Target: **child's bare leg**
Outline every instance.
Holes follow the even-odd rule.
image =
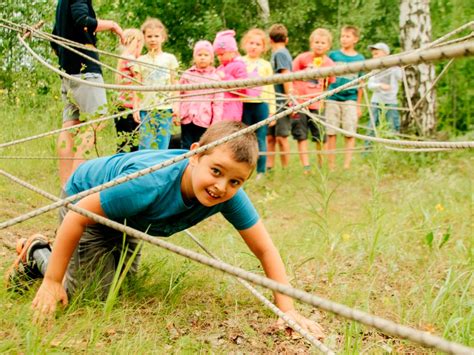
[[[298,144],[299,157],[303,167],[306,167],[310,165],[309,158],[309,156],[307,152],[308,150],[308,141],[306,140],[300,140],[302,141],[298,141],[297,146]]]
[[[277,137],[276,139],[277,141],[278,147],[279,145],[281,163],[283,168],[287,167],[289,163],[290,144],[289,143],[288,137]]]
[[[74,153],[74,158],[77,158],[72,161],[72,166],[70,174],[72,174],[76,170],[79,165],[85,161],[85,157],[92,152],[93,148],[94,150],[95,136],[94,131],[92,127],[88,127],[87,130],[81,133],[77,136],[78,144]]]
[[[336,149],[336,135],[328,135],[327,142],[327,149],[330,151],[332,151]],[[328,162],[329,168],[331,171],[335,169],[335,153],[333,152],[329,153],[328,154]]]
[[[69,131],[64,131],[59,134],[57,144],[57,148],[59,159],[59,177],[62,188],[66,183],[68,179],[72,172],[73,166],[73,160],[68,158],[74,158],[74,152],[73,148],[74,144],[74,135]],[[79,121],[67,121],[63,123],[63,128],[73,126],[79,123]]]
[[[267,149],[268,153],[270,153],[267,157],[267,169],[269,169],[273,168],[274,164],[274,160],[275,156],[274,157],[275,149],[275,145],[276,141],[274,136],[267,135]]]
[[[344,169],[349,169],[351,163],[353,151],[352,150],[355,146],[355,138],[353,137],[345,137],[345,149],[346,149],[344,161]]]

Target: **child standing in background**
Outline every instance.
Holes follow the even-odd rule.
[[[292,58],[286,46],[288,42],[288,32],[285,26],[281,24],[273,24],[269,30],[270,44],[272,50],[271,63],[274,74],[286,74],[291,72],[292,68]],[[279,145],[280,153],[281,164],[283,168],[287,167],[289,162],[289,157],[290,147],[288,139],[290,132],[290,117],[286,116],[281,118],[277,121],[269,125],[267,138],[268,146],[268,151],[271,153],[275,152],[276,145]],[[275,84],[274,86],[276,97],[277,114],[287,108],[286,103],[288,99],[287,95],[291,95],[293,90],[291,82],[286,82],[282,84]],[[274,167],[274,156],[269,154],[267,162],[267,168],[270,169]]]
[[[178,67],[178,62],[174,55],[162,51],[162,45],[167,39],[167,33],[166,29],[160,20],[152,18],[148,18],[141,27],[144,37],[144,42],[148,52],[147,54],[140,57],[137,59],[149,65],[135,65],[133,68],[145,86],[157,85],[176,84],[175,71]],[[171,124],[173,112],[172,105],[166,102],[166,99],[170,97],[163,93],[151,92],[141,92],[134,95],[134,107],[147,108],[147,110],[142,110],[134,113],[134,118],[137,123],[142,123],[140,127],[140,138],[139,149],[167,149],[169,144],[171,133]],[[149,107],[154,105],[158,106],[149,111]],[[177,114],[177,106],[174,114]]]
[[[242,59],[245,62],[249,76],[268,77],[273,75],[273,71],[270,63],[260,57],[268,50],[267,36],[263,30],[254,28],[250,30],[244,35],[241,45],[246,54]],[[275,114],[275,94],[273,85],[266,85],[257,98],[244,100],[242,122],[248,125],[252,125],[261,121]],[[267,152],[266,138],[267,134],[267,126],[263,126],[256,130],[256,135],[258,140],[259,152]],[[260,155],[257,164],[257,179],[260,179],[266,171],[266,155]]]
[[[131,85],[136,84],[129,78],[135,78],[136,74],[132,68],[134,64],[126,58],[136,59],[140,56],[144,42],[144,38],[142,33],[139,29],[131,28],[124,31],[125,42],[121,47],[121,54],[122,58],[118,60],[117,69],[121,74],[116,74],[116,83],[120,85]],[[115,118],[116,133],[118,138],[117,145],[117,153],[122,152],[134,151],[138,150],[137,137],[138,133],[137,131],[138,124],[133,118],[133,114],[129,113],[128,115]],[[120,91],[118,99],[117,110],[120,112],[134,108],[134,96],[133,92],[127,91]]]
[[[373,125],[378,126],[380,122],[380,116],[381,112],[384,112],[386,120],[393,132],[400,132],[400,116],[398,110],[398,101],[397,96],[399,83],[402,78],[402,69],[399,67],[391,67],[378,74],[375,75],[369,78],[368,83],[368,87],[373,93],[371,100],[371,109],[374,120]],[[380,42],[369,46],[373,58],[378,58],[386,56],[390,54],[390,49],[388,45],[382,42]],[[375,127],[373,127],[368,134],[375,135]]]
[[[361,114],[360,108],[356,105],[361,102],[362,92],[360,88],[353,87],[337,93],[329,97],[326,106],[326,119],[329,124],[342,128],[352,133],[356,133],[358,119]],[[352,26],[344,26],[341,30],[340,39],[341,49],[339,50],[330,52],[329,57],[337,64],[344,64],[365,60],[364,56],[360,54],[355,50],[355,46],[359,39],[359,28]],[[352,150],[355,146],[355,137],[345,136],[345,146],[344,169],[349,169],[352,157]],[[336,77],[336,81],[330,85],[329,90],[334,89],[347,83],[361,76],[362,72],[352,74],[347,74],[340,77]],[[327,146],[328,150],[332,150],[336,149],[336,131],[331,128],[327,128]],[[335,170],[335,154],[328,154],[329,169]]]
[[[217,33],[216,37],[213,43],[214,51],[221,65],[217,69],[217,73],[222,80],[227,81],[249,78],[248,77],[245,63],[242,61],[238,52],[237,43],[235,39],[235,31],[231,30],[225,30]],[[242,95],[252,95],[252,91],[248,89],[237,89],[230,92],[224,92],[223,120],[228,121],[242,121],[243,104],[241,100],[240,101]]]
[[[180,103],[180,107],[179,111],[181,120],[181,145],[183,149],[190,149],[192,144],[199,141],[202,135],[211,124],[222,120],[224,93],[207,93],[200,91],[202,95],[195,97],[184,98]],[[194,47],[193,55],[194,65],[183,74],[179,82],[181,84],[187,84],[219,81],[220,79],[213,64],[214,60],[213,45],[208,41],[198,41]],[[179,93],[183,95],[194,93],[196,91],[184,91]]]
[[[336,65],[326,54],[331,47],[332,43],[332,35],[327,29],[319,28],[311,33],[309,41],[311,51],[304,52],[298,55],[293,62],[293,72],[309,69],[315,69],[321,67],[328,67]],[[309,155],[303,152],[308,151],[308,129],[311,133],[312,141],[316,143],[316,149],[320,152],[322,143],[325,141],[325,135],[321,128],[307,115],[300,112],[291,123],[292,127],[291,129],[293,138],[298,141],[298,149],[301,163],[303,164],[305,174],[310,173],[310,166]],[[303,81],[294,81],[294,88],[295,92],[298,96],[302,96],[298,101],[301,103],[317,96],[327,89],[328,85],[335,82],[335,77],[329,77],[327,78],[320,78]],[[322,101],[318,101],[308,106],[309,111],[316,114],[321,113],[322,105]],[[320,154],[317,155],[319,166],[322,166],[322,158]]]

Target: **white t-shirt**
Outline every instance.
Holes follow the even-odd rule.
[[[138,60],[142,62],[154,65],[155,67],[145,65],[135,64],[133,70],[141,75],[143,84],[147,86],[166,85],[171,84],[171,75],[176,79],[177,75],[175,71],[178,67],[178,62],[175,56],[169,53],[161,52],[160,54],[153,56],[147,54],[139,57]],[[165,98],[170,97],[172,93],[166,92],[139,92],[138,94],[140,98],[139,107],[144,108],[152,105],[156,105]],[[158,109],[170,109],[173,105],[170,103],[159,104]]]

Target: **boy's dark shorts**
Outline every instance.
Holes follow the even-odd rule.
[[[307,115],[303,113],[299,112],[296,118],[291,120],[291,133],[294,139],[298,141],[308,140],[308,128],[311,133],[311,137],[313,142],[321,143],[326,141],[326,136],[324,133],[324,128],[320,125],[315,122]],[[319,110],[310,110],[311,113],[317,114]]]
[[[76,248],[71,258],[65,275],[64,284],[69,297],[86,287],[92,287],[95,295],[104,300],[106,299],[113,281],[122,253],[125,255],[125,265],[131,257],[135,249],[139,247],[139,240],[129,237],[126,240],[126,249],[124,249],[123,237],[123,233],[117,231],[97,223],[86,227]],[[137,272],[140,259],[140,251],[138,251],[136,256],[131,265],[130,272],[135,273]],[[59,211],[59,219],[61,224],[68,210],[64,205]],[[61,198],[67,197],[65,192],[61,190]]]
[[[291,125],[290,118],[289,116],[285,116],[276,121],[276,124],[270,127],[271,126],[268,127],[267,136],[278,137],[287,137],[290,135]],[[277,110],[277,115],[280,111],[281,112],[288,108],[286,107],[282,107]]]

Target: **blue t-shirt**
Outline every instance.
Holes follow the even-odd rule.
[[[271,63],[274,74],[279,74],[282,70],[286,69],[290,71],[292,70],[292,57],[290,53],[287,48],[282,48],[272,53],[271,58]],[[285,94],[283,84],[275,84],[274,87],[276,93]],[[277,101],[285,101],[285,99],[277,95]]]
[[[336,65],[350,63],[365,60],[364,55],[358,54],[351,56],[345,54],[340,50],[335,51],[331,51],[329,54],[329,58],[333,60]],[[343,101],[357,101],[358,92],[358,88],[349,88],[351,89],[344,90],[328,97],[328,100]],[[363,75],[363,71],[358,73],[351,73],[336,77],[336,81],[329,86],[328,90],[331,90],[343,85]]]
[[[181,179],[189,161],[187,159],[167,167],[107,189],[100,192],[100,200],[102,208],[108,218],[131,227],[155,236],[168,236],[192,226],[212,215],[221,212],[228,221],[238,230],[242,230],[252,227],[259,220],[259,216],[243,189],[239,189],[232,199],[220,204],[210,207],[203,206],[196,200],[187,204],[183,200],[181,189]],[[187,152],[183,150],[142,150],[132,153],[123,153],[88,161],[80,165],[70,178],[65,188],[67,195],[72,195],[118,178],[152,166]]]

